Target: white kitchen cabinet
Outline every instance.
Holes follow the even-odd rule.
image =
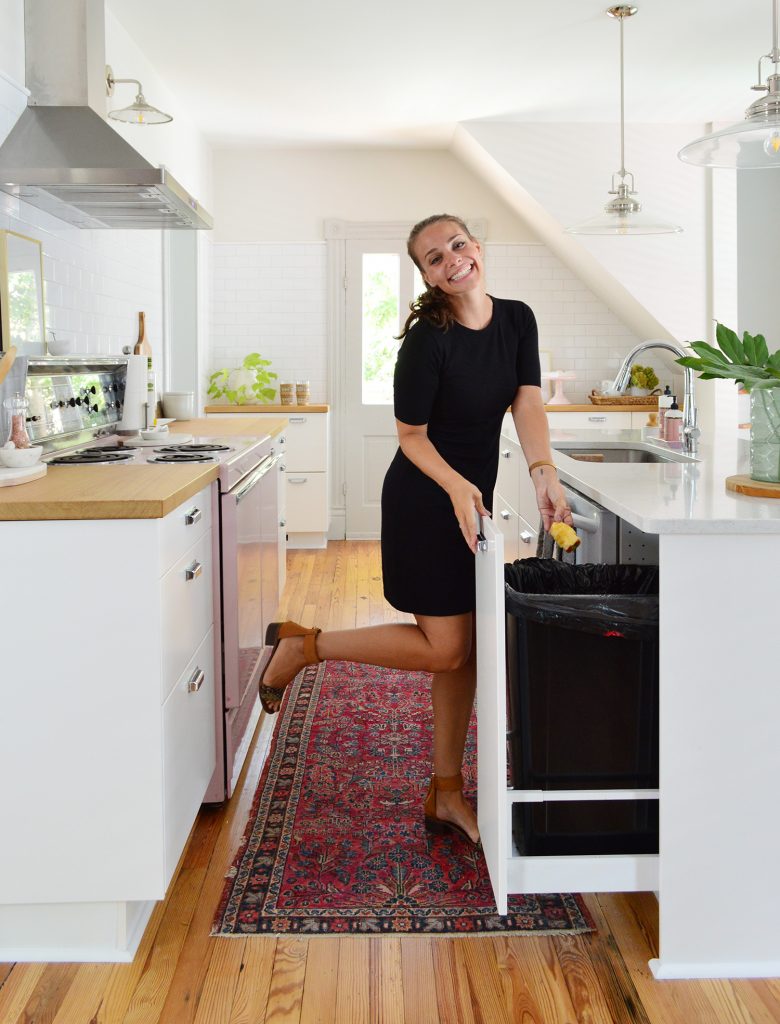
[[[284,442],[285,456],[284,462],[286,479],[284,500],[287,546],[291,548],[324,548],[327,544],[330,515],[329,510],[329,433],[330,415],[328,411],[310,412],[304,407],[290,406],[288,411],[275,411],[271,413],[257,413],[254,407],[248,412],[255,418],[278,420],[282,415],[288,419],[288,425],[279,437]],[[229,413],[207,412],[207,416],[243,415],[239,408]]]
[[[534,484],[528,471],[528,465],[519,442],[511,416],[506,415],[499,444],[499,459],[496,489],[525,522],[523,529],[530,529],[536,536],[540,520]],[[534,537],[533,547],[535,554],[536,537]]]
[[[503,567],[506,560],[502,532],[498,524],[486,518],[483,522],[484,542],[476,556],[477,624],[478,812],[481,840],[499,914],[506,914],[508,894],[572,891],[589,892],[658,890],[659,860],[658,855],[521,856],[515,850],[512,838],[512,807],[515,802],[554,800],[637,799],[658,799],[658,790],[554,791],[513,789],[507,787],[505,617]]]
[[[156,901],[163,899],[215,766],[215,686],[219,678],[212,609],[214,484],[162,519],[4,522],[3,582],[12,600],[5,603],[3,657],[4,699],[4,737],[0,750],[3,819],[15,825],[0,847],[0,960],[131,960]],[[32,565],[57,568],[50,574],[33,571]],[[39,657],[42,642],[52,657]],[[185,520],[195,506],[202,515]],[[188,578],[196,562],[201,570]]]
[[[494,496],[493,521],[497,529],[503,535],[505,560],[511,562],[536,555],[538,531],[528,523],[526,519],[517,512],[509,501],[497,491]]]

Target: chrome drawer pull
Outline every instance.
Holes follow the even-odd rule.
[[[308,477],[289,477],[288,475],[287,482],[291,484],[302,484],[307,482]]]
[[[196,668],[192,676],[188,681],[187,688],[187,692],[197,692],[201,687],[205,679],[205,673],[201,668]]]
[[[533,539],[533,533],[526,531],[522,531],[520,535],[521,541],[526,544],[530,544]]]
[[[287,419],[290,424],[299,423],[305,423],[308,417],[305,416],[292,416]]]
[[[606,415],[598,416],[590,416],[589,414],[588,419],[589,422],[606,422],[607,417]]]
[[[501,518],[505,520],[509,520],[511,518],[511,514],[509,511],[505,510],[501,510],[500,513]]]
[[[500,453],[503,458],[507,459],[511,458],[511,450],[504,450]]]
[[[201,521],[202,516],[201,510],[195,507],[185,514],[185,524],[189,526]]]
[[[185,579],[188,581],[195,579],[202,574],[202,564],[196,560],[190,567],[185,570]]]
[[[279,522],[279,527],[283,527],[282,528],[286,526],[286,521],[283,519],[282,518]]]

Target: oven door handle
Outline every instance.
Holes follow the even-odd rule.
[[[572,512],[571,514],[573,526],[576,530],[580,530],[587,533],[597,533],[600,525],[598,513],[593,513],[592,517],[588,517]]]
[[[241,483],[239,487],[235,491],[231,492],[234,497],[237,504],[240,503],[247,494],[276,464],[282,457],[281,453],[268,455]]]

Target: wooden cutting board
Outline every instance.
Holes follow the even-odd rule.
[[[747,474],[728,476],[725,481],[727,489],[741,494],[766,498],[780,498],[780,483],[765,482],[754,480]]]
[[[18,468],[0,467],[0,487],[9,486],[26,483],[39,478],[45,475],[47,471],[47,464],[38,463],[32,466]]]

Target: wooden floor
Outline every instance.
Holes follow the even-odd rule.
[[[666,1024],[767,1024],[780,1021],[780,981],[655,982],[646,961],[657,954],[657,904],[653,894],[591,895],[585,897],[599,932],[581,936],[440,938],[404,936],[299,939],[283,937],[209,938],[209,932],[226,871],[242,834],[261,767],[264,731],[258,733],[236,794],[226,807],[201,811],[167,900],[157,906],[133,964],[0,964],[0,1023],[5,1024],[158,1024],[315,1024],[391,1024]],[[332,543],[326,552],[292,552],[282,611],[305,624],[338,627],[404,619],[383,602],[377,544],[369,542]],[[728,895],[713,893],[728,914]]]

